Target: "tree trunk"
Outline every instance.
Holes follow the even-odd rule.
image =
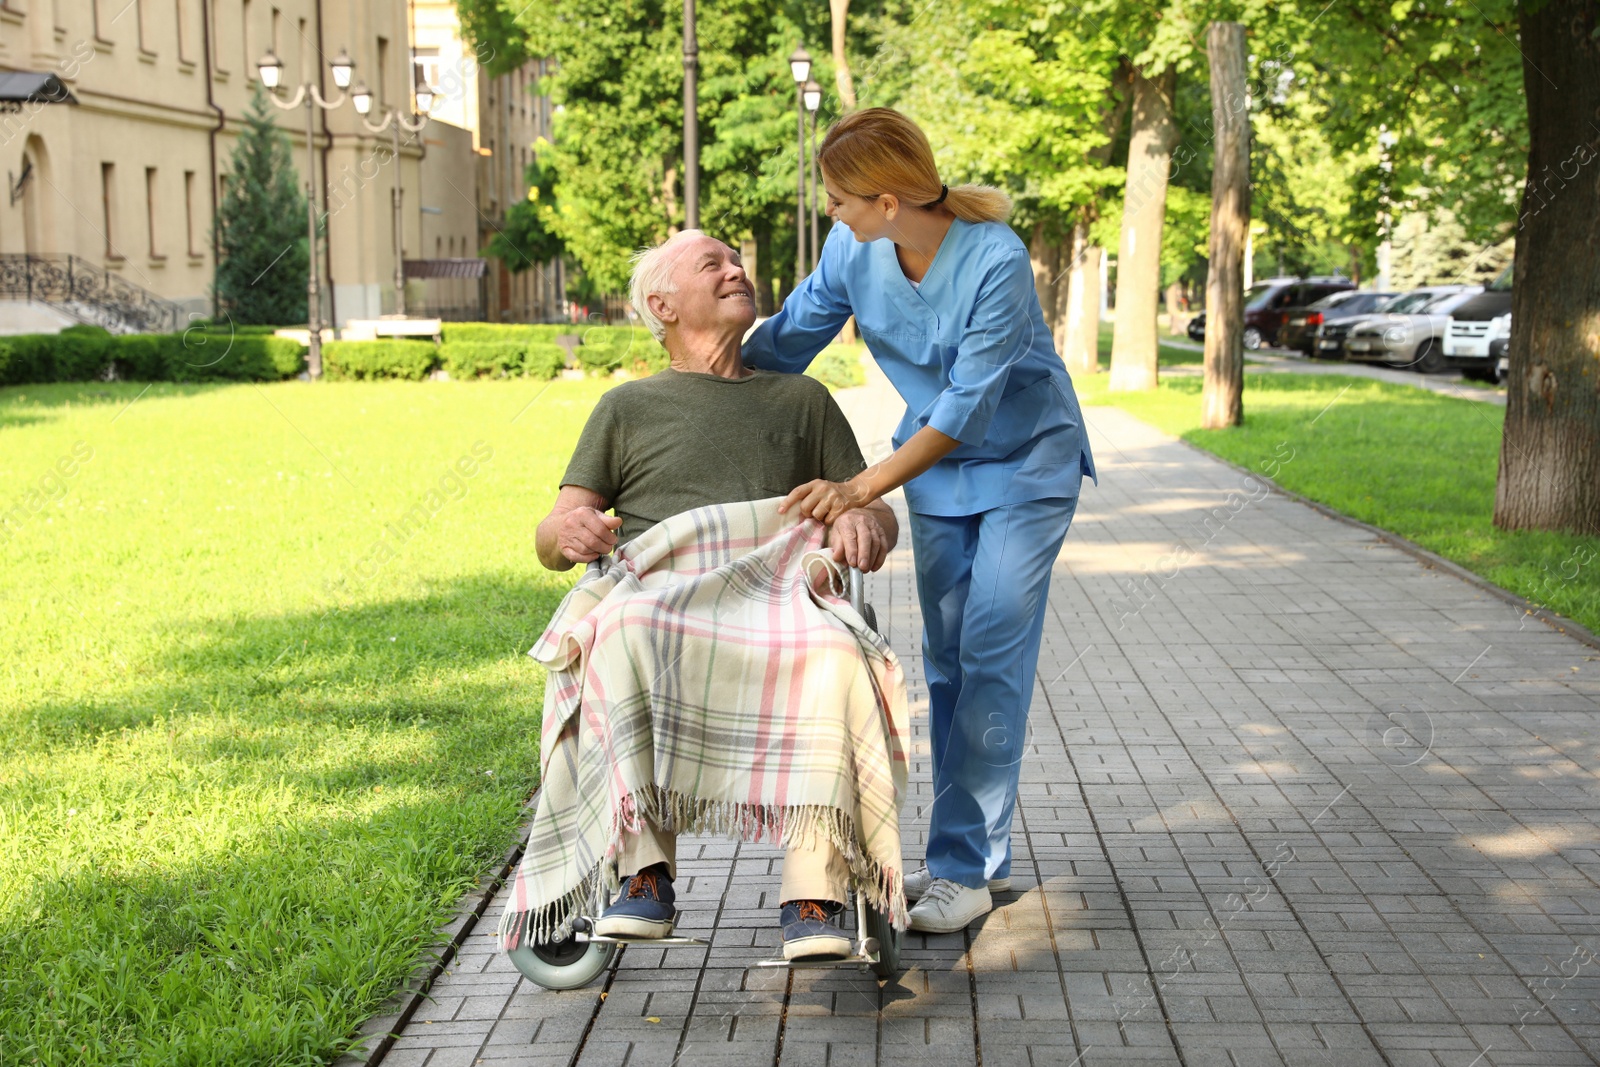
[[[752,231],[757,254],[753,270],[760,273],[752,275],[752,283],[756,289],[757,311],[759,316],[769,317],[775,313],[774,290],[772,271],[772,236],[770,228],[765,226],[755,226]]]
[[[1089,222],[1081,217],[1073,226],[1069,264],[1065,277],[1067,288],[1060,328],[1058,347],[1069,373],[1075,375],[1090,375],[1099,373],[1098,345],[1100,296],[1100,265],[1102,249],[1089,241]]]
[[[1212,23],[1207,33],[1213,116],[1214,146],[1212,205],[1209,236],[1202,411],[1202,428],[1232,427],[1242,423],[1244,254],[1250,219],[1251,195],[1249,176],[1249,122],[1246,107],[1246,47],[1244,27],[1238,23]]]
[[[1043,223],[1036,222],[1029,245],[1029,254],[1035,283],[1036,293],[1047,325],[1053,334],[1056,320],[1056,278],[1059,271],[1060,245],[1046,239]]]
[[[1171,105],[1176,82],[1176,68],[1171,68],[1154,80],[1135,70],[1133,77],[1133,113],[1117,271],[1116,300],[1110,387],[1112,391],[1153,390],[1158,382],[1157,307],[1160,284],[1160,255],[1171,154],[1179,136]]]
[[[1600,309],[1600,185],[1595,173],[1600,153],[1600,130],[1591,120],[1600,114],[1600,66],[1596,60],[1596,34],[1600,29],[1600,0],[1553,0],[1541,6],[1519,5],[1530,143],[1527,178],[1516,241],[1507,404],[1493,522],[1502,529],[1550,529],[1600,535]]]
[[[857,102],[846,54],[846,34],[849,0],[829,0],[831,24],[832,52],[836,84],[843,110],[848,111],[856,109]]]
[[[1164,298],[1165,308],[1168,322],[1167,329],[1170,336],[1178,336],[1184,334],[1183,312],[1182,307],[1184,290],[1181,281],[1174,281],[1166,287]]]

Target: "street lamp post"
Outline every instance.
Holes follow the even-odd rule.
[[[258,63],[260,79],[273,103],[281,109],[290,110],[304,106],[306,114],[306,137],[307,161],[306,182],[309,265],[307,292],[308,298],[308,371],[311,378],[321,378],[322,370],[320,308],[317,267],[314,119],[315,109],[331,110],[343,104],[355,65],[345,49],[341,49],[330,64],[335,85],[341,92],[331,101],[324,99],[315,83],[307,82],[300,85],[292,99],[286,102],[278,98],[276,91],[281,81],[283,70],[282,61],[270,50]]]
[[[804,104],[811,117],[811,176],[810,213],[811,269],[815,270],[820,258],[820,248],[818,236],[818,192],[819,186],[816,144],[817,115],[822,95],[821,87],[813,78],[805,83],[802,92]]]
[[[806,168],[805,135],[805,107],[802,89],[810,74],[811,56],[800,46],[788,60],[797,91],[797,211],[796,216],[797,238],[797,250],[795,282],[797,286],[805,273],[806,244],[805,229],[805,172]]]
[[[376,124],[369,122],[366,117],[371,110],[372,96],[364,83],[358,83],[352,93],[352,100],[365,128],[376,135],[388,129],[392,129],[394,178],[392,194],[393,226],[393,247],[395,267],[396,317],[404,317],[406,313],[403,262],[402,193],[400,166],[400,134],[402,129],[410,133],[417,133],[426,126],[434,95],[423,77],[420,66],[416,71],[416,122],[406,120],[398,108],[385,108],[383,122]]]

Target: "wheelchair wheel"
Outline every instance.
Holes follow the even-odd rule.
[[[859,918],[863,926],[866,936],[874,938],[879,942],[878,961],[872,967],[875,975],[881,978],[894,978],[900,971],[899,959],[903,936],[902,932],[895,930],[885,913],[869,905],[864,908]]]
[[[590,983],[610,965],[619,946],[609,943],[580,942],[573,936],[563,941],[538,945],[524,944],[506,953],[516,969],[531,981],[546,989],[565,990],[580,988]]]

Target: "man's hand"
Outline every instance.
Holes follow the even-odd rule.
[[[580,507],[567,512],[561,519],[557,531],[557,548],[565,558],[575,563],[585,564],[611,552],[617,543],[616,531],[623,523],[620,517],[608,516],[593,507]]]
[[[872,510],[853,509],[846,512],[834,522],[831,531],[833,558],[838,562],[870,572],[881,568],[892,545],[892,539],[878,515]]]

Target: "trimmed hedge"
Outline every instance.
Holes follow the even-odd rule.
[[[355,380],[389,378],[420,380],[426,377],[435,364],[438,347],[428,341],[392,339],[369,341],[335,341],[322,344],[324,372],[330,380]]]
[[[64,381],[85,381],[100,378],[111,367],[118,378],[151,381],[277,380],[297,374],[303,367],[303,347],[295,340],[259,335],[233,336],[225,331],[191,329],[181,334],[145,334],[113,335],[97,326],[72,326],[56,334],[26,334],[0,338],[0,384],[24,384]]]
[[[562,346],[553,342],[533,342],[526,346],[523,367],[526,376],[547,380],[555,378],[567,365],[567,350]]]
[[[441,340],[447,344],[455,342],[554,342],[557,337],[580,333],[580,327],[560,324],[490,323],[462,322],[446,322],[441,324]]]
[[[583,368],[592,372],[609,374],[619,369],[626,369],[635,373],[653,373],[668,366],[668,356],[647,328],[626,326],[591,326],[578,328],[581,342],[574,356]]]

